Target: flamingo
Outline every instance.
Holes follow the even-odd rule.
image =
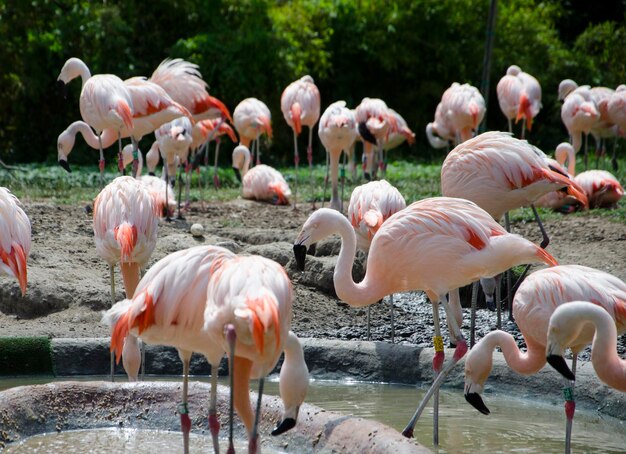
[[[426,133],[430,146],[436,149],[447,148],[449,152],[449,142],[454,142],[456,138],[451,125],[445,113],[445,105],[440,102],[436,108],[434,121],[427,124],[426,129]]]
[[[238,104],[233,113],[234,121],[233,123],[239,135],[240,140],[239,144],[245,146],[250,149],[252,141],[256,141],[256,164],[260,164],[260,150],[259,137],[263,134],[267,134],[268,138],[272,139],[271,112],[265,103],[255,98],[246,98]],[[254,145],[252,149],[254,153]]]
[[[140,269],[147,263],[156,244],[158,220],[158,210],[150,193],[142,183],[134,178],[123,176],[115,179],[104,188],[95,199],[93,211],[93,228],[97,254],[108,263],[110,272],[111,297],[113,305],[116,301],[115,294],[114,267],[119,261],[127,297],[132,297],[140,279]],[[130,336],[124,341],[124,367],[130,380],[136,380],[140,362],[139,348],[136,337]],[[111,376],[113,379],[113,355],[111,361]]]
[[[298,80],[291,83],[285,88],[281,95],[281,110],[288,125],[293,129],[294,143],[294,162],[296,171],[295,178],[295,192],[297,195],[297,188],[299,157],[297,142],[297,137],[300,133],[303,125],[309,127],[309,135],[307,151],[307,157],[309,165],[310,173],[312,180],[313,164],[313,152],[312,148],[313,128],[320,118],[320,93],[313,79],[310,75],[305,75]]]
[[[385,180],[369,182],[356,187],[351,194],[348,211],[348,218],[356,233],[357,247],[367,254],[373,238],[385,220],[397,212],[406,208],[406,201],[399,191]],[[392,344],[395,336],[394,327],[393,293],[390,297],[391,312]],[[368,306],[367,326],[368,340],[370,336],[370,312],[371,306]]]
[[[258,256],[238,256],[225,262],[209,281],[204,319],[204,330],[215,343],[227,349],[231,366],[231,390],[234,400],[234,405],[249,434],[249,452],[257,453],[258,437],[257,430],[264,382],[264,378],[271,372],[278,360],[289,335],[292,313],[293,291],[291,283],[284,269],[274,261]],[[259,378],[259,386],[256,416],[254,416],[250,405],[249,386],[249,378]],[[229,328],[234,335],[224,335],[225,328]],[[232,434],[229,446],[232,448]],[[290,377],[287,372],[284,377]],[[301,377],[296,374],[294,378]]]
[[[513,303],[515,319],[526,343],[527,349],[526,354],[520,351],[512,335],[500,330],[492,331],[473,347],[465,361],[465,397],[468,402],[483,414],[490,414],[480,395],[492,368],[492,353],[497,346],[501,348],[508,366],[520,374],[531,375],[539,371],[546,364],[546,350],[549,320],[551,315],[558,306],[569,305],[571,301],[584,300],[592,301],[602,307],[612,316],[620,333],[626,332],[626,284],[617,278],[605,272],[591,268],[577,265],[563,265],[534,272],[525,279],[516,292]],[[573,366],[574,370],[577,353],[592,341],[593,330],[586,327],[575,339],[571,338],[568,344],[574,353]],[[567,419],[566,438],[566,449],[569,444],[571,427],[575,406],[573,399],[568,397],[565,404],[565,410]]]
[[[387,138],[383,143],[382,147],[384,155],[381,161],[383,176],[386,175],[387,159],[385,153],[399,146],[405,141],[410,145],[415,144],[415,133],[409,128],[405,119],[396,111],[390,108],[389,110],[392,116],[395,117],[395,122],[393,123]]]
[[[582,134],[584,133],[586,137],[590,133],[592,128],[600,118],[600,114],[592,98],[589,86],[582,86],[573,90],[567,95],[561,108],[561,118],[570,136],[575,152],[580,150],[582,143]],[[587,168],[587,145],[585,145],[584,159],[585,169]]]
[[[594,138],[596,145],[596,168],[598,164],[599,157],[605,154],[606,150],[606,140],[610,138],[617,140],[618,132],[618,128],[611,119],[608,110],[608,101],[616,91],[607,87],[597,86],[590,89],[591,98],[597,107],[600,117],[596,123],[592,127],[590,133]],[[614,144],[613,161],[613,165],[615,165],[615,156],[616,150]]]
[[[218,452],[219,423],[216,410],[217,373],[224,351],[219,344],[202,329],[204,312],[206,304],[208,282],[225,261],[233,259],[235,255],[228,250],[217,246],[203,245],[175,252],[165,257],[152,266],[140,281],[134,296],[116,304],[103,316],[103,322],[112,328],[111,351],[116,353],[118,362],[122,350],[123,340],[129,336],[140,336],[143,341],[152,344],[170,345],[177,349],[183,365],[183,377],[182,402],[178,407],[183,435],[184,452],[189,453],[189,433],[191,426],[187,401],[187,387],[190,361],[193,352],[198,352],[204,355],[211,366],[211,393],[209,415],[209,426],[213,440],[214,450]]]
[[[319,123],[318,134],[323,145],[326,149],[330,160],[330,176],[332,191],[330,207],[336,210],[342,211],[343,199],[339,197],[338,187],[339,169],[339,162],[342,151],[349,149],[356,139],[357,134],[356,127],[356,121],[353,112],[346,107],[345,101],[336,101],[329,106],[324,112]]]
[[[587,199],[582,189],[558,169],[550,167],[545,160],[545,155],[527,142],[513,138],[510,134],[495,131],[484,133],[459,145],[447,155],[441,170],[441,187],[443,196],[464,198],[472,201],[485,210],[498,222],[510,210],[530,205],[538,223],[543,236],[541,247],[546,248],[550,240],[533,204],[542,195],[557,190],[564,189],[587,206]],[[500,299],[497,295],[497,310],[500,315]],[[502,324],[498,316],[498,328]]]
[[[125,127],[131,131],[133,127],[133,105],[132,98],[124,82],[117,76],[110,74],[103,74],[92,76],[86,64],[80,59],[73,57],[66,61],[57,79],[64,86],[77,77],[82,77],[82,88],[79,103],[81,115],[84,121],[95,130],[99,138],[104,129],[110,128],[118,133],[119,151],[119,158],[121,159],[122,148],[121,143],[121,130]],[[101,184],[104,184],[104,157],[102,145],[100,147],[100,168]]]
[[[371,180],[375,176],[374,155],[374,145],[378,153],[391,128],[396,124],[396,118],[383,100],[376,98],[369,98],[365,97],[361,102],[356,109],[355,115],[358,126],[358,130],[359,134],[363,140],[364,147],[365,165],[364,175],[367,180]]]
[[[563,358],[563,352],[566,346],[571,345],[585,327],[591,322],[594,326],[595,332],[592,347],[592,364],[600,380],[609,386],[622,392],[626,392],[626,360],[620,358],[617,353],[617,332],[613,318],[605,309],[593,303],[582,301],[578,301],[557,307],[550,318],[547,336],[546,358],[549,363],[566,378],[570,380],[575,380],[575,376],[566,364]]]
[[[607,114],[610,120],[619,128],[619,131],[623,136],[626,132],[626,85],[623,84],[618,86],[607,102],[606,107]],[[613,159],[613,169],[616,171],[618,167],[614,148]]]
[[[219,188],[219,178],[217,173],[219,152],[221,136],[228,135],[232,142],[237,143],[237,137],[234,131],[229,124],[224,122],[220,119],[207,119],[196,123],[192,131],[193,141],[192,146],[198,141],[204,142],[206,147],[205,153],[205,165],[208,165],[208,157],[209,151],[208,146],[210,141],[214,139],[216,143],[214,162],[213,182],[216,189]],[[199,162],[194,162],[194,167],[199,168]]]
[[[394,214],[384,222],[374,237],[368,255],[365,278],[359,283],[354,283],[351,272],[357,245],[356,235],[350,222],[337,211],[323,208],[316,211],[305,222],[294,244],[294,251],[299,269],[303,269],[307,247],[335,233],[341,235],[342,245],[334,272],[334,285],[338,298],[356,308],[372,304],[391,293],[413,290],[424,290],[432,303],[435,331],[435,342],[437,353],[433,361],[433,367],[438,372],[443,362],[443,345],[439,325],[438,302],[443,305],[452,330],[451,337],[456,340],[456,349],[452,360],[440,373],[415,414],[403,432],[406,437],[412,436],[413,428],[427,401],[450,370],[467,351],[467,345],[446,297],[447,293],[484,277],[491,277],[515,265],[526,263],[544,263],[556,266],[556,260],[546,251],[518,235],[507,233],[487,212],[468,200],[444,197],[421,200]]]
[[[582,187],[588,198],[590,208],[616,208],[619,201],[624,194],[624,189],[616,177],[609,172],[604,170],[588,170],[577,175],[574,179],[579,186]]]
[[[477,131],[479,125],[484,117],[486,109],[485,102],[483,97],[477,88],[468,84],[462,84],[451,91],[446,105],[448,119],[456,136],[457,144],[469,140],[472,136],[474,131]]]
[[[516,65],[511,65],[507,70],[506,75],[501,78],[497,86],[497,92],[499,104],[502,111],[508,120],[509,132],[512,132],[512,119],[518,121],[523,118],[521,137],[523,140],[525,126],[530,132],[533,120],[541,108],[541,87],[536,78],[529,74],[522,71],[520,67]]]
[[[234,150],[232,154],[233,169],[238,179],[242,184],[242,193],[244,198],[266,201],[281,205],[288,205],[291,194],[291,190],[280,172],[269,166],[261,164],[249,169],[251,157],[248,148],[242,145],[238,145]]]
[[[181,117],[163,125],[154,132],[157,139],[159,150],[164,163],[164,175],[166,182],[174,184],[176,175],[176,169],[179,164],[186,163],[189,155],[189,148],[192,142],[192,135],[191,137],[192,126],[190,120],[186,117]],[[182,175],[179,181],[178,219],[182,219],[180,202],[182,191]],[[169,221],[169,212],[166,218]],[[166,199],[169,198],[166,191]]]
[[[0,274],[2,274],[14,277],[18,282],[23,297],[25,295],[27,286],[27,261],[30,253],[31,241],[31,224],[29,218],[21,207],[18,199],[11,192],[8,188],[0,187]]]

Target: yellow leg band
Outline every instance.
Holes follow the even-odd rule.
[[[443,338],[440,336],[434,336],[433,339],[434,347],[436,352],[440,352],[444,351],[444,349]]]

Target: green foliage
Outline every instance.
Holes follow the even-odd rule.
[[[19,375],[46,374],[51,375],[53,371],[50,340],[46,337],[0,337],[0,376],[5,375],[10,375],[12,376]]]
[[[292,133],[283,120],[279,107],[280,94],[287,84],[307,73],[313,76],[321,91],[323,108],[339,98],[354,107],[366,96],[382,98],[405,117],[417,135],[417,153],[404,146],[393,154],[403,157],[425,155],[426,161],[440,155],[428,147],[422,130],[431,119],[442,92],[454,81],[480,86],[489,0],[359,0],[299,0],[274,2],[267,0],[156,0],[152,2],[111,0],[106,2],[34,0],[0,2],[0,59],[3,63],[0,72],[0,158],[12,162],[54,162],[56,136],[80,116],[78,108],[80,82],[72,82],[67,101],[56,94],[55,80],[65,60],[76,55],[85,61],[93,73],[113,73],[125,78],[136,75],[149,76],[163,58],[181,57],[198,64],[213,93],[232,109],[244,98],[254,96],[264,101],[273,113],[275,140],[266,156],[283,166],[291,162]],[[555,90],[562,79],[571,78],[582,84],[614,86],[625,81],[626,26],[623,21],[602,21],[596,10],[586,12],[594,20],[585,22],[585,11],[564,2],[512,0],[498,4],[488,110],[487,129],[504,129],[506,125],[495,96],[495,85],[510,64],[517,64],[538,78],[543,87],[543,107],[529,139],[548,152],[567,135],[561,124]],[[91,163],[91,155],[78,139],[72,162]],[[154,138],[146,137],[142,146],[146,149]]]

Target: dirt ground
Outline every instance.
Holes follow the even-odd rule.
[[[57,206],[46,203],[31,203],[24,206],[32,222],[33,238],[32,252],[28,263],[29,279],[27,295],[22,299],[17,283],[5,276],[0,276],[0,336],[108,337],[108,329],[100,323],[102,311],[111,306],[108,266],[96,254],[92,228],[92,217],[84,206]],[[300,274],[293,266],[291,246],[300,228],[312,210],[310,204],[300,204],[298,210],[238,199],[227,203],[193,204],[184,221],[160,222],[158,242],[149,265],[174,251],[199,244],[222,244],[238,252],[258,253],[269,256],[286,266],[296,288],[293,329],[299,336],[352,339],[365,337],[365,310],[353,309],[324,292],[300,283]],[[546,228],[551,237],[549,251],[563,264],[581,264],[607,271],[626,281],[626,224],[619,224],[591,214],[583,217],[562,217],[546,223]],[[401,340],[420,343],[424,337],[414,334],[418,331],[415,313],[401,302],[396,308],[396,336]],[[372,308],[372,339],[377,340],[389,339],[389,307],[378,304]],[[536,223],[513,224],[513,231],[537,242],[541,239]],[[201,223],[205,229],[204,239],[193,239],[188,228],[194,223]],[[121,276],[116,272],[117,300],[123,298]]]

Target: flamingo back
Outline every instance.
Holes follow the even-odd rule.
[[[301,109],[300,114],[300,123],[304,126],[313,127],[320,117],[320,93],[311,76],[307,75],[289,84],[284,90],[281,96],[281,110],[285,119],[289,126],[293,128],[295,124],[292,115],[292,106],[297,103]]]
[[[25,294],[27,282],[27,260],[30,253],[31,243],[31,224],[28,217],[24,211],[20,206],[18,199],[6,187],[0,187],[0,273],[15,277],[18,281],[23,295]]]
[[[590,207],[596,207],[600,208],[611,207],[615,207],[624,194],[624,189],[615,176],[609,172],[604,170],[590,170],[580,173],[575,177],[575,181],[582,187],[588,198]]]
[[[243,198],[270,201],[277,199],[278,204],[288,204],[288,198],[292,195],[289,186],[280,172],[269,166],[262,164],[254,167],[243,176],[242,187]]]

